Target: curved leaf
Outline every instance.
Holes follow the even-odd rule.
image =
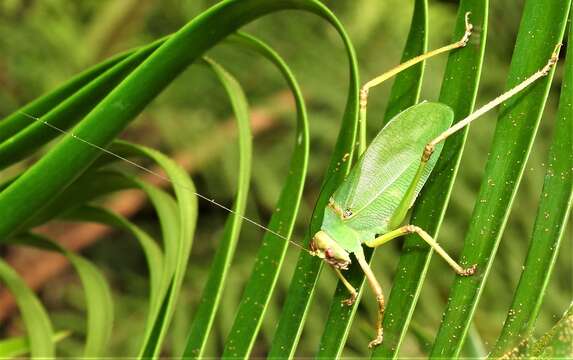
[[[0,358],[4,359],[8,359],[20,357],[29,353],[30,351],[30,341],[29,337],[12,337],[4,340],[0,340]],[[53,342],[57,343],[62,340],[69,336],[70,333],[65,331],[54,334]]]
[[[29,288],[25,282],[5,261],[0,258],[0,279],[10,290],[14,296],[26,327],[30,351],[32,358],[53,358],[55,354],[55,348],[52,340],[54,336],[52,325],[47,313],[34,293]]]
[[[100,357],[105,355],[105,351],[110,337],[113,324],[113,304],[111,295],[111,291],[105,279],[98,269],[89,261],[80,256],[68,251],[55,242],[37,234],[30,233],[21,235],[12,242],[36,247],[47,250],[58,252],[67,257],[79,275],[85,294],[85,301],[87,310],[86,343],[84,353],[84,357]]]
[[[490,269],[526,162],[548,93],[553,72],[533,85],[526,92],[511,99],[502,107],[480,190],[474,209],[462,253],[462,264],[477,264],[477,274],[468,278],[457,277],[452,288],[442,324],[439,330],[431,353],[431,357],[454,357],[458,355],[463,343]],[[509,75],[508,89],[537,71],[546,64],[556,45],[562,40],[571,0],[528,0],[525,6]]]
[[[110,61],[103,63],[107,65],[100,70],[106,70],[94,79],[84,84],[86,79],[82,75],[77,82],[84,85],[71,95],[67,86],[63,86],[65,91],[57,89],[55,92],[59,97],[50,94],[41,98],[4,119],[0,124],[6,124],[8,132],[19,131],[0,143],[0,170],[22,159],[36,151],[44,144],[62,134],[42,122],[34,120],[31,116],[40,117],[42,121],[61,129],[66,129],[73,125],[94,108],[96,104],[132,71],[156,50],[165,40],[160,39],[135,51],[130,56],[119,56],[118,61]],[[60,102],[54,102],[54,96],[58,99],[63,96],[59,93],[70,95]],[[87,71],[90,76],[93,71]],[[38,109],[40,113],[33,112]],[[75,81],[71,81],[75,86]]]
[[[266,233],[264,237],[255,261],[253,270],[244,290],[241,302],[225,345],[223,356],[248,357],[255,341],[279,274],[288,246],[288,241],[271,233]],[[292,232],[301,199],[307,167],[309,146],[308,121],[304,101],[297,82],[289,68],[280,56],[266,44],[255,38],[245,34],[241,34],[230,38],[231,42],[250,50],[266,58],[275,65],[285,79],[295,99],[297,112],[297,128],[295,132],[295,148],[291,157],[290,168],[277,203],[275,211],[268,225],[271,230],[289,238]]]
[[[160,291],[163,277],[164,257],[159,245],[145,232],[135,225],[126,219],[106,209],[88,206],[83,206],[74,209],[63,217],[66,220],[94,222],[104,224],[127,231],[137,239],[144,252],[148,266],[150,275],[150,314],[156,310],[161,299],[161,293]]]
[[[128,177],[119,173],[108,171],[98,171],[84,174],[85,181],[75,183],[64,192],[62,197],[69,196],[71,208],[63,215],[65,219],[79,221],[89,221],[103,223],[129,232],[138,240],[144,251],[150,274],[150,309],[145,333],[149,334],[155,325],[157,314],[165,300],[167,289],[172,286],[173,274],[176,267],[180,249],[180,232],[179,209],[173,198],[168,194],[161,190],[140,180]],[[78,187],[86,189],[93,189],[92,181],[100,184],[95,188],[102,191],[98,195],[104,194],[111,190],[115,190],[113,182],[124,188],[131,187],[138,187],[146,193],[157,212],[162,230],[165,256],[156,242],[146,233],[126,219],[107,210],[88,206],[75,206],[73,202],[79,200],[70,195]],[[178,186],[187,189],[185,183],[175,180]],[[90,191],[86,191],[90,198],[95,196]],[[101,184],[111,183],[111,187]],[[133,154],[133,149],[128,151]]]
[[[215,255],[203,293],[191,325],[187,342],[183,357],[202,357],[207,339],[210,333],[215,315],[218,308],[223,289],[239,237],[246,206],[251,173],[252,142],[250,128],[250,116],[246,97],[240,85],[235,78],[222,67],[211,60],[207,60],[207,63],[215,74],[230,98],[239,131],[239,158],[237,186],[233,209],[226,222],[224,232]]]
[[[164,279],[163,271],[164,269],[163,254],[158,244],[139,228],[122,217],[103,209],[85,207],[86,203],[116,191],[138,187],[144,191],[152,203],[158,215],[162,230],[164,246],[170,260],[176,259],[177,255],[179,230],[177,205],[171,196],[161,190],[138,179],[132,178],[115,171],[105,170],[88,171],[44,208],[29,221],[26,228],[31,228],[37,226],[57,217],[75,221],[92,221],[101,223],[128,231],[138,240],[144,251],[150,272],[150,309],[157,309],[161,300],[161,283],[169,280]]]
[[[170,251],[167,246],[164,265],[162,295],[162,299],[156,313],[152,315],[153,328],[146,333],[146,338],[139,357],[155,357],[159,352],[173,315],[175,303],[178,297],[185,273],[194,235],[197,215],[197,201],[195,188],[193,183],[185,171],[169,158],[155,150],[125,142],[115,141],[111,149],[112,152],[123,157],[135,155],[148,158],[159,164],[167,174],[167,178],[161,175],[155,174],[171,182],[175,192],[178,206],[178,236],[177,247]]]
[[[350,162],[342,159],[351,159],[354,151],[358,125],[358,91],[359,83],[355,52],[352,45],[341,24],[327,8],[319,7],[315,12],[330,22],[336,29],[343,40],[349,62],[349,86],[346,105],[337,140],[332,154],[330,163],[321,187],[320,194],[317,200],[309,228],[311,234],[319,230],[322,220],[324,209],[330,196],[345,177],[350,168]],[[311,256],[306,252],[302,252],[298,259],[278,325],[268,357],[287,358],[293,357],[301,334],[310,303],[314,294],[314,290],[323,262]],[[310,241],[310,236],[306,236],[303,243],[307,248]]]

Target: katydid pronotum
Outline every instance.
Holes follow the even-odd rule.
[[[413,224],[400,226],[405,219],[407,213],[437,162],[444,140],[482,115],[526,88],[540,78],[546,76],[558,60],[559,44],[548,62],[543,68],[507,92],[493,100],[453,126],[453,111],[445,104],[425,102],[410,107],[393,118],[374,139],[340,186],[333,194],[326,208],[321,230],[315,234],[310,243],[310,250],[249,218],[239,215],[246,221],[263,229],[324,260],[331,265],[351,295],[343,304],[352,305],[357,297],[357,292],[339,270],[346,270],[351,263],[350,254],[354,254],[376,296],[379,309],[376,327],[377,336],[368,346],[376,346],[382,342],[382,323],[384,311],[384,299],[381,287],[365,259],[362,246],[376,247],[405,234],[416,233],[434,249],[459,275],[470,276],[477,270],[475,265],[464,268],[454,261],[427,232]],[[459,41],[416,57],[371,80],[362,87],[360,94],[360,120],[365,122],[368,91],[409,67],[436,55],[464,47],[471,36],[472,26],[466,13],[466,31]],[[103,148],[30,114],[20,113],[51,128],[130,164],[168,182],[174,182],[161,174]],[[233,210],[189,188],[197,196],[236,215]]]
[[[464,268],[453,260],[429,234],[417,226],[412,224],[402,225],[409,210],[433,169],[441,152],[444,140],[482,115],[526,88],[540,78],[547,75],[558,59],[559,44],[544,67],[521,83],[452,126],[454,115],[451,108],[441,103],[422,102],[399,113],[381,130],[353,167],[344,181],[332,195],[326,208],[321,229],[313,237],[310,244],[312,254],[323,259],[331,266],[350,293],[350,297],[342,302],[351,306],[357,298],[357,291],[344,277],[340,270],[346,270],[351,262],[349,254],[354,254],[376,297],[379,311],[376,326],[376,337],[370,342],[369,347],[378,346],[383,340],[382,323],[385,305],[382,289],[365,258],[362,246],[375,247],[406,234],[416,233],[427,243],[461,276],[470,276],[476,272],[476,264]],[[467,12],[465,19],[465,33],[459,41],[419,56],[400,65],[365,84],[360,91],[360,120],[365,122],[368,91],[403,70],[432,56],[466,46],[473,31]]]

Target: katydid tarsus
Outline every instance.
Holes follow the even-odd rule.
[[[341,273],[351,264],[350,254],[354,254],[376,296],[379,310],[376,326],[376,338],[369,343],[370,347],[380,344],[383,338],[382,323],[384,311],[384,298],[382,289],[365,258],[362,246],[375,247],[406,234],[416,233],[425,241],[461,276],[474,275],[477,266],[463,267],[453,260],[427,232],[413,224],[402,225],[409,210],[433,169],[440,154],[444,140],[473,121],[526,88],[540,78],[546,76],[558,60],[559,44],[546,65],[527,79],[452,126],[454,114],[452,110],[444,104],[425,102],[413,106],[396,115],[380,132],[361,156],[339,188],[333,193],[325,210],[322,228],[312,238],[309,249],[245,216],[240,215],[244,220],[289,242],[330,264],[350,293],[350,297],[342,302],[351,306],[357,298],[357,292]],[[466,46],[472,33],[472,26],[467,12],[465,33],[459,41],[416,57],[367,82],[360,91],[360,121],[365,121],[368,91],[411,66],[434,56]],[[130,164],[154,176],[171,183],[170,179],[159,173],[92,143],[33,115],[21,112],[22,114],[51,128]],[[189,189],[197,196],[231,213],[238,215],[231,209],[208,197]]]
[[[378,134],[353,167],[344,181],[332,195],[326,207],[322,227],[312,238],[310,246],[312,254],[321,258],[331,265],[350,293],[350,297],[342,302],[351,306],[357,298],[357,291],[344,277],[341,270],[346,270],[351,262],[349,254],[353,253],[362,269],[377,300],[379,312],[376,327],[376,337],[370,342],[369,347],[378,346],[383,340],[382,322],[384,313],[384,298],[381,287],[365,258],[362,246],[375,247],[406,234],[416,233],[427,243],[461,276],[470,276],[476,272],[476,264],[466,267],[461,266],[446,253],[443,249],[427,232],[415,225],[410,224],[402,225],[409,210],[437,162],[444,140],[482,115],[526,88],[540,78],[547,75],[558,59],[559,44],[546,65],[537,72],[507,92],[488,103],[464,119],[452,126],[454,115],[452,110],[445,104],[425,102],[413,106],[396,115]],[[368,91],[406,68],[438,54],[464,47],[471,37],[472,27],[467,12],[465,33],[459,41],[419,56],[381,75],[365,84],[360,91],[360,121],[365,121]]]

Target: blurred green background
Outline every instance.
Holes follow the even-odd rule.
[[[53,88],[84,69],[117,52],[150,42],[174,31],[217,1],[151,0],[1,0],[0,5],[0,115],[4,115]],[[123,137],[157,148],[168,154],[188,154],[196,167],[193,176],[200,192],[228,205],[233,200],[237,155],[231,129],[222,124],[232,123],[229,101],[212,75],[202,67],[193,66],[168,88],[130,127]],[[287,60],[301,84],[311,118],[311,157],[306,189],[293,240],[300,241],[307,230],[307,224],[337,132],[345,100],[347,66],[341,44],[333,30],[313,15],[285,12],[256,21],[245,29],[271,44]],[[248,216],[263,223],[269,218],[281,186],[293,140],[294,108],[280,75],[266,61],[227,45],[214,49],[208,54],[229,69],[240,81],[257,116],[266,121],[267,129],[256,132],[252,187]],[[524,261],[545,171],[547,152],[552,133],[562,73],[558,68],[542,122],[489,279],[473,321],[487,349],[500,333]],[[147,284],[145,260],[135,241],[117,232],[84,252],[103,269],[115,291],[116,323],[109,353],[119,356],[137,353],[146,310]],[[341,19],[356,47],[363,82],[398,63],[408,30],[413,3],[401,0],[323,1]],[[495,124],[494,112],[472,126],[451,201],[438,239],[455,258],[461,249]],[[488,42],[477,106],[502,93],[524,0],[496,0],[490,6]],[[180,354],[180,346],[202,288],[227,213],[201,201],[198,227],[182,302],[173,327],[173,350]],[[424,338],[433,339],[455,274],[437,258],[432,263],[401,356],[423,355]],[[47,284],[40,292],[58,329],[71,329],[75,333],[60,345],[60,355],[78,354],[84,330],[83,294],[77,277],[65,273]],[[245,224],[210,343],[210,354],[217,355],[230,326],[262,234],[258,228]],[[543,333],[558,320],[573,297],[571,225],[568,227],[538,322],[537,334]],[[299,348],[299,356],[314,354],[325,321],[336,279],[332,272],[324,270]],[[253,355],[264,355],[275,326],[299,250],[291,247]],[[430,1],[429,49],[449,43],[457,7],[457,1]],[[370,294],[365,295],[356,318],[344,354],[350,356],[364,355],[377,309]],[[400,239],[377,251],[374,268],[388,297],[401,246]],[[421,99],[437,100],[446,56],[427,62]],[[370,92],[368,134],[373,137],[380,128],[390,84]],[[153,234],[160,233],[152,209],[143,208],[133,220]],[[0,335],[17,334],[21,325],[16,315],[0,325]],[[17,171],[13,167],[0,176]],[[3,249],[5,257],[13,253]]]

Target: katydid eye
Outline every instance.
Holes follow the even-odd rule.
[[[331,248],[327,248],[327,250],[326,248],[324,252],[326,256],[326,257],[330,258],[333,257],[334,253],[333,255],[333,250]]]

